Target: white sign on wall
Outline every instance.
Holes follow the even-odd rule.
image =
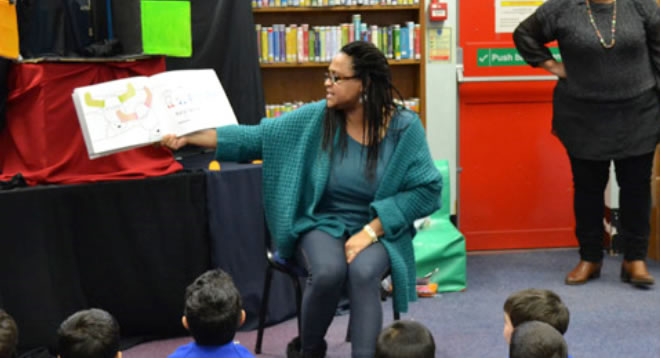
[[[512,33],[518,24],[521,22],[534,12],[539,6],[543,4],[545,0],[495,0],[495,33]]]

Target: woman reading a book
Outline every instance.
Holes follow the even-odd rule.
[[[382,327],[382,310],[380,302],[380,280],[390,268],[393,282],[394,309],[405,313],[409,300],[415,300],[415,271],[412,242],[414,232],[413,221],[438,209],[442,178],[433,165],[420,120],[414,112],[395,105],[390,69],[385,56],[371,43],[358,41],[345,45],[330,63],[325,79],[326,98],[274,119],[263,119],[259,125],[226,126],[181,137],[167,136],[160,143],[174,149],[190,144],[216,148],[216,157],[220,160],[238,161],[263,159],[263,192],[266,220],[280,257],[293,260],[307,269],[309,274],[303,299],[301,317],[301,337],[296,337],[287,348],[287,357],[324,357],[327,346],[324,337],[332,320],[343,289],[347,288],[351,309],[350,329],[353,357],[373,357],[377,337]]]

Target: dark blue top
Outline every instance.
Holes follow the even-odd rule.
[[[316,212],[321,216],[331,217],[343,223],[347,229],[347,234],[351,235],[360,230],[369,220],[369,206],[373,200],[384,171],[394,150],[394,141],[389,131],[380,144],[379,156],[375,175],[373,179],[368,178],[365,171],[367,162],[367,147],[347,135],[347,147],[345,153],[340,148],[336,148],[333,154],[328,182]]]
[[[201,346],[193,342],[178,348],[175,352],[168,356],[168,358],[254,358],[254,356],[244,347],[237,343],[233,342],[220,346]]]

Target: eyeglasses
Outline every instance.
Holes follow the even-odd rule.
[[[341,81],[352,79],[356,79],[360,77],[356,75],[352,76],[339,76],[333,73],[326,72],[325,74],[324,81],[329,79],[333,85],[341,83]]]

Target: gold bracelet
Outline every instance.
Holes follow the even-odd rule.
[[[372,240],[371,242],[372,244],[377,242],[378,241],[378,237],[376,233],[373,229],[369,224],[368,224],[363,227],[364,230]]]

